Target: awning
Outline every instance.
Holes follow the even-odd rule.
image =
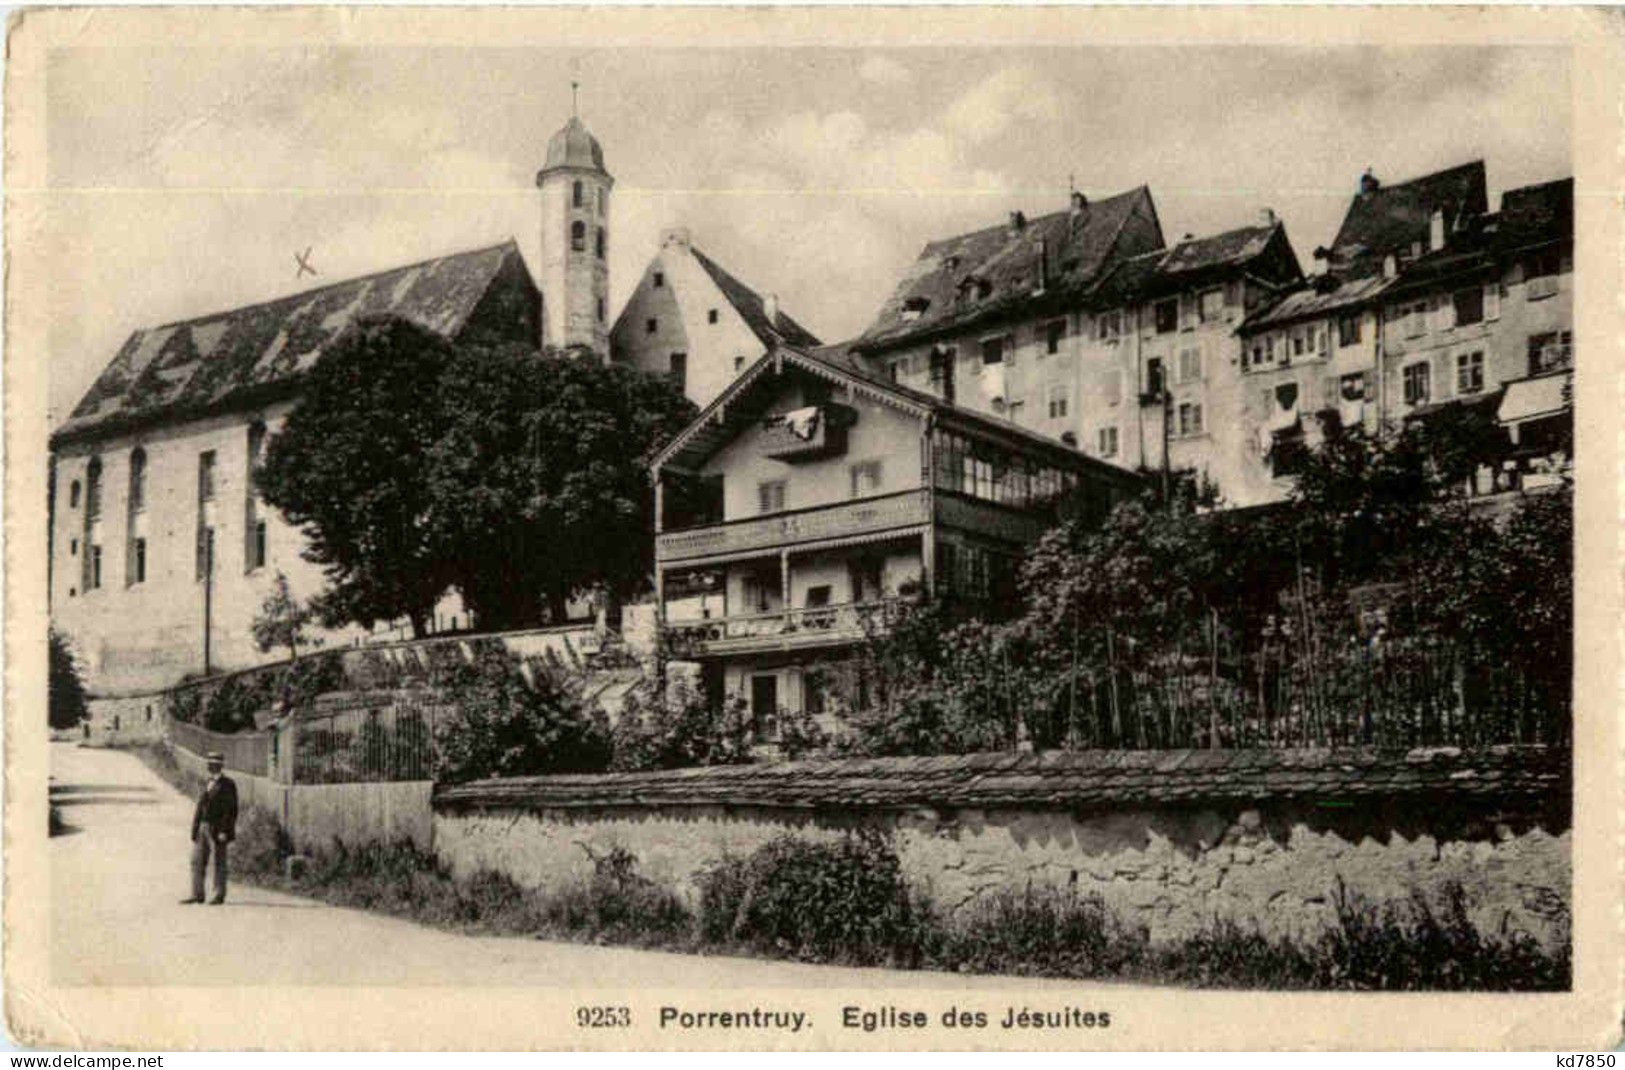
[[[1501,397],[1500,390],[1491,390],[1482,393],[1418,405],[1404,416],[1405,421],[1424,421],[1445,412],[1458,409],[1470,409],[1493,406]]]
[[[1516,424],[1538,417],[1564,411],[1572,407],[1571,373],[1565,372],[1561,374],[1543,376],[1509,383],[1498,411],[1498,419],[1503,424]]]

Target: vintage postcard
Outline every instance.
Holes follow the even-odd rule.
[[[1621,361],[1622,62],[1618,12],[1497,8],[80,8],[19,12],[9,26],[6,108],[6,1018],[17,1043],[51,1050],[1600,1048],[1622,1035],[1618,404]]]

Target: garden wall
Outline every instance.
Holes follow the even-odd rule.
[[[1570,896],[1569,753],[1537,746],[1382,753],[1367,750],[1100,752],[805,762],[638,773],[491,780],[441,789],[434,797],[433,848],[460,876],[491,868],[535,888],[590,874],[593,856],[621,846],[637,856],[641,872],[694,898],[696,873],[724,854],[745,854],[780,834],[828,839],[870,826],[891,834],[912,885],[952,912],[996,890],[1045,885],[1098,894],[1123,917],[1146,925],[1154,941],[1172,939],[1224,918],[1277,934],[1308,934],[1332,920],[1340,887],[1368,901],[1406,900],[1415,889],[1437,900],[1451,881],[1463,886],[1475,925],[1490,933],[1519,928],[1548,943],[1566,939]]]

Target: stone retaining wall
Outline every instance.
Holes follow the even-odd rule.
[[[865,826],[891,833],[909,881],[947,910],[959,910],[994,891],[1046,885],[1098,894],[1124,918],[1146,925],[1155,941],[1175,938],[1222,918],[1278,934],[1309,934],[1332,921],[1340,894],[1376,903],[1407,899],[1416,891],[1438,901],[1450,883],[1461,885],[1474,922],[1488,933],[1522,929],[1549,944],[1566,938],[1570,895],[1569,754],[1540,748],[1496,748],[1473,752],[1434,750],[1385,755],[1366,751],[1134,752],[795,763],[635,774],[493,780],[443,789],[434,796],[434,849],[460,876],[491,868],[535,888],[588,875],[591,857],[617,845],[635,853],[643,873],[694,897],[694,876],[723,854],[744,854],[780,835],[828,839]]]

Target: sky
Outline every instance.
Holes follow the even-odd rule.
[[[1070,183],[1094,197],[1149,185],[1168,241],[1254,223],[1265,206],[1282,218],[1305,271],[1316,246],[1329,243],[1365,168],[1391,182],[1482,157],[1494,206],[1503,190],[1572,174],[1568,50],[1536,47],[1303,48],[1254,46],[975,48],[499,49],[458,47],[55,49],[47,63],[48,242],[57,271],[50,288],[50,423],[63,420],[131,331],[305,290],[294,255],[307,247],[324,283],[514,237],[534,267],[540,242],[535,176],[550,135],[570,117],[572,79],[580,81],[580,116],[600,141],[615,182],[610,221],[611,312],[619,310],[668,226],[688,226],[698,247],[831,343],[860,334],[926,241],[1001,222],[1015,208],[1035,215],[1064,208]]]

